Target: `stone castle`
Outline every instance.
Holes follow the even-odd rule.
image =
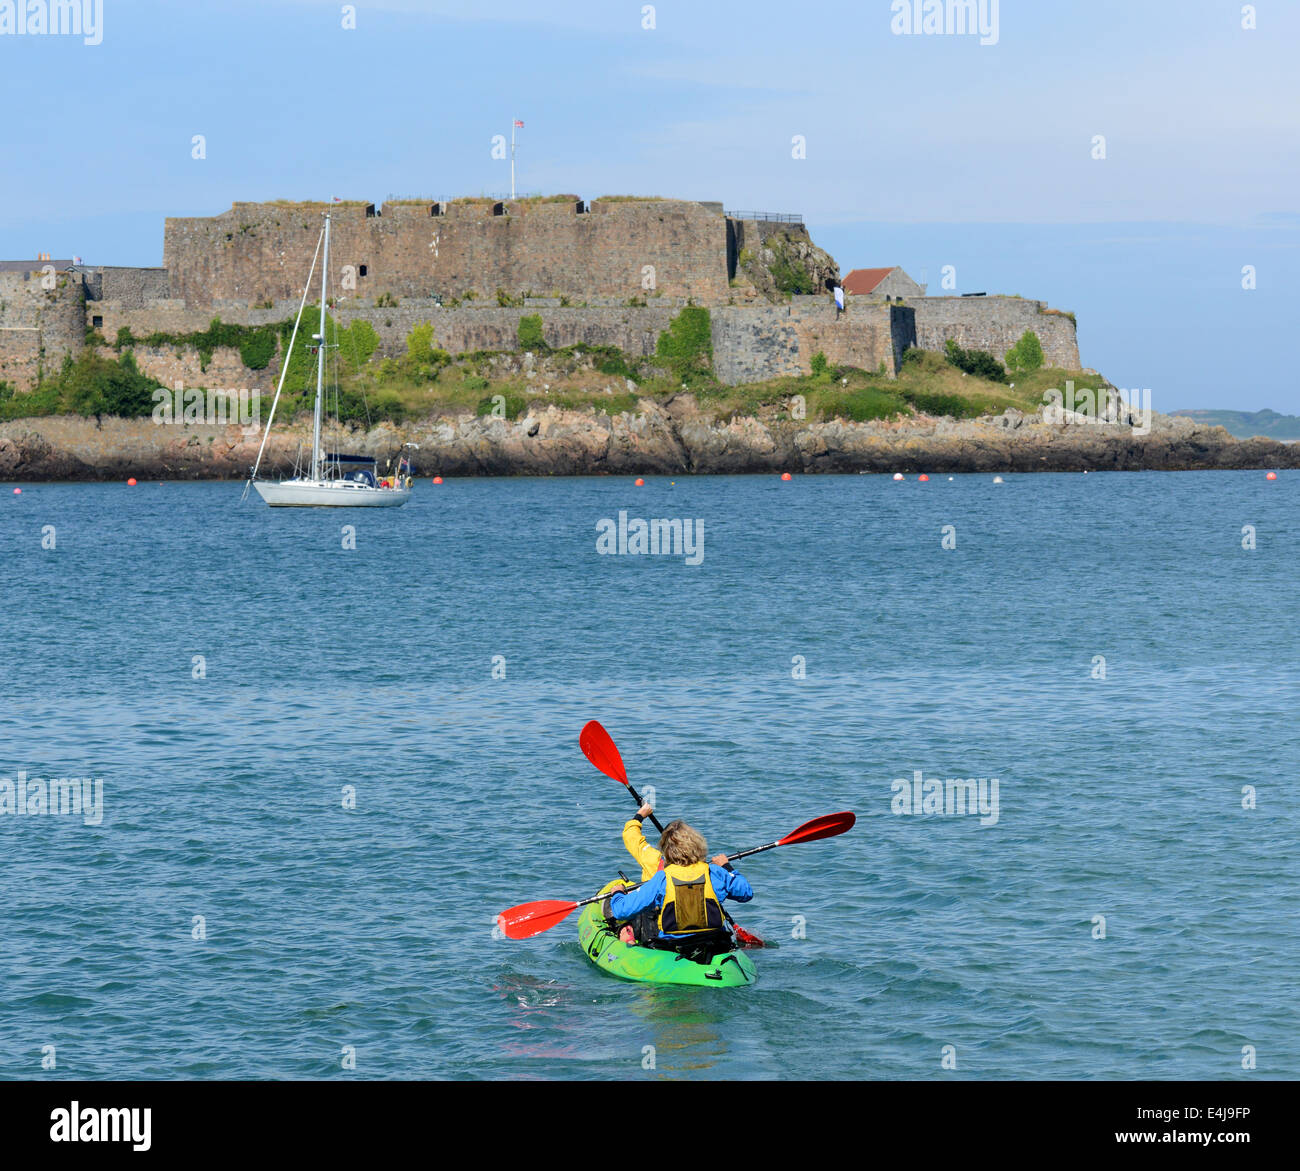
[[[710,309],[716,375],[731,384],[806,372],[818,351],[834,363],[896,374],[907,346],[940,351],[947,339],[1003,357],[1027,329],[1038,333],[1048,365],[1080,368],[1074,318],[1037,301],[998,296],[849,297],[846,312],[837,315],[831,292],[840,279],[837,263],[814,244],[799,217],[725,211],[721,203],[648,198],[555,196],[539,199],[391,200],[378,208],[370,203],[239,203],[213,217],[167,219],[162,268],[96,267],[50,262],[0,262],[0,378],[22,392],[101,336],[111,342],[123,326],[137,337],[204,331],[214,317],[240,326],[276,323],[296,315],[325,211],[332,214],[330,267],[334,317],[344,325],[364,317],[380,334],[380,355],[400,355],[415,324],[432,322],[436,345],[452,352],[518,350],[518,320],[527,313],[542,316],[545,340],[555,348],[582,342],[647,357],[680,308],[691,303]],[[167,384],[215,388],[273,388],[280,356],[266,370],[245,369],[237,349],[219,350],[205,360],[185,346],[134,347],[139,368]]]

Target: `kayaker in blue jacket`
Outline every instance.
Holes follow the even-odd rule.
[[[700,833],[682,821],[673,821],[665,828],[658,845],[665,865],[635,891],[613,891],[608,901],[608,915],[616,920],[627,920],[652,907],[657,911],[658,938],[651,945],[690,951],[730,949],[731,941],[720,906],[729,897],[743,903],[753,899],[753,891],[746,879],[731,867],[723,853],[708,861],[706,841]]]

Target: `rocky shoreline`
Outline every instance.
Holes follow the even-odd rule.
[[[1130,423],[1052,422],[1016,411],[973,420],[923,417],[868,422],[798,422],[749,416],[721,422],[700,408],[691,394],[681,394],[665,402],[641,400],[638,413],[613,416],[551,407],[526,413],[516,420],[463,414],[351,430],[338,440],[339,449],[379,457],[381,469],[406,441],[420,445],[415,464],[419,475],[467,476],[909,472],[988,472],[1300,468],[1300,445],[1258,438],[1244,440],[1184,417],[1151,415],[1149,434],[1137,434]],[[254,427],[156,424],[151,420],[55,416],[0,423],[0,481],[111,481],[133,476],[143,479],[243,479],[256,458],[261,436]],[[275,430],[262,467],[267,476],[289,475],[300,452],[310,448],[310,425],[304,422]]]

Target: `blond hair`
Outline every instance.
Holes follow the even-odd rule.
[[[659,847],[668,865],[686,866],[705,861],[707,857],[707,843],[705,838],[697,831],[682,821],[678,820],[669,823],[665,828],[659,842]]]

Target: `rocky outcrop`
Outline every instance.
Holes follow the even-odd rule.
[[[534,409],[516,419],[469,415],[435,416],[402,426],[384,425],[345,433],[330,443],[343,450],[379,456],[381,469],[405,442],[417,443],[416,470],[425,475],[544,475],[811,472],[990,472],[1300,468],[1300,447],[1263,439],[1237,440],[1221,427],[1207,427],[1187,418],[1153,415],[1146,435],[1130,423],[1054,422],[1015,411],[971,421],[919,416],[863,424],[839,420],[806,423],[749,416],[719,421],[684,393],[664,402],[641,401],[639,412],[613,416],[553,407]],[[149,420],[85,419],[64,416],[0,423],[0,480],[67,480],[243,478],[256,458],[261,436],[252,428],[156,424]],[[268,476],[287,475],[311,444],[308,422],[277,430],[268,443],[263,469]]]
[[[813,243],[805,225],[744,219],[731,221],[732,245],[736,252],[736,280],[733,287],[744,298],[757,297],[774,302],[783,302],[788,295],[825,293],[839,281],[839,266],[831,255]]]

